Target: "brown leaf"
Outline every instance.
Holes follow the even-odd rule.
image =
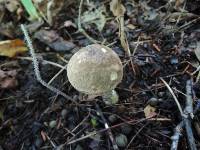
[[[112,0],[110,3],[110,10],[112,11],[113,15],[117,17],[122,16],[124,15],[125,11],[126,11],[124,6],[121,4],[121,0]]]
[[[25,44],[22,40],[18,39],[14,40],[12,40],[2,41],[0,43],[0,56],[14,57],[15,56],[19,53],[23,53],[27,51],[27,48]]]
[[[0,70],[0,89],[8,89],[16,87],[18,84],[17,79],[16,81],[17,70],[6,71]]]

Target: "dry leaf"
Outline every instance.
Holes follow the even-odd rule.
[[[156,109],[156,108],[149,105],[147,105],[144,109],[144,113],[146,118],[148,118],[152,117],[156,115],[156,111],[155,113]]]
[[[112,11],[113,15],[117,17],[122,16],[124,15],[125,11],[125,7],[121,4],[121,0],[112,0],[110,3],[110,10]]]
[[[14,40],[12,40],[2,41],[0,43],[0,56],[14,57],[15,56],[19,53],[23,53],[27,51],[27,48],[25,44],[22,40],[18,39]]]
[[[17,11],[21,6],[19,0],[4,0],[5,6],[11,13],[12,11],[12,13]]]
[[[75,44],[73,42],[64,40],[63,38],[58,35],[56,31],[52,30],[46,31],[48,30],[40,30],[34,34],[34,38],[35,38],[42,42],[43,43],[44,43],[56,51],[63,52],[73,50],[71,49],[75,48]]]
[[[97,8],[94,10],[89,10],[84,12],[81,17],[81,21],[83,25],[85,25],[93,23],[95,24],[99,31],[102,31],[104,26],[105,26],[106,20],[106,18],[104,14],[106,11],[105,12],[105,8],[106,7],[102,6],[98,8]]]
[[[17,74],[17,70],[6,71],[0,70],[0,89],[8,89],[16,87],[18,84],[16,77]]]

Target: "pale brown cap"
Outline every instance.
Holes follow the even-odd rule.
[[[100,95],[111,90],[115,88],[119,82],[121,82],[123,75],[123,67],[120,59],[116,53],[111,49],[103,45],[97,44],[91,44],[93,45],[88,45],[88,46],[81,49],[72,56],[68,64],[67,69],[67,73],[69,81],[75,89],[86,94],[95,95]]]

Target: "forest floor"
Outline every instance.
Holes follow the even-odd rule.
[[[113,150],[121,149],[140,150],[168,150],[175,144],[175,149],[185,150],[195,148],[200,149],[200,122],[199,118],[200,96],[200,86],[199,82],[200,72],[200,0],[194,0],[124,0],[120,1],[116,0],[104,0],[100,1],[96,0],[75,1],[65,0],[35,0],[31,1],[17,0],[0,0],[0,150],[52,150]],[[81,48],[93,43],[101,43],[113,49],[119,56],[122,62],[124,74],[121,82],[116,88],[119,98],[119,103],[112,105],[106,105],[102,100],[102,96],[91,99],[73,88],[67,79],[66,66],[71,56]],[[43,80],[58,89],[73,99],[75,103],[41,85],[36,78],[31,56],[24,40],[24,35],[20,28],[20,24],[24,24],[29,34],[39,62],[39,70]],[[179,140],[175,140],[179,136]]]

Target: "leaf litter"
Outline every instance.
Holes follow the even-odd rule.
[[[174,134],[174,129],[182,118],[177,110],[177,106],[169,92],[160,80],[162,76],[172,89],[181,106],[184,106],[185,94],[185,81],[191,78],[197,83],[193,82],[193,104],[197,107],[200,88],[198,79],[199,57],[197,46],[196,44],[200,39],[198,26],[199,22],[199,10],[198,0],[190,1],[181,0],[163,1],[136,1],[122,0],[102,1],[84,0],[80,10],[80,1],[59,1],[33,0],[33,6],[37,11],[39,16],[43,22],[39,22],[27,19],[28,13],[25,7],[19,7],[25,12],[18,16],[18,8],[14,8],[12,12],[0,3],[0,18],[1,22],[0,31],[0,42],[9,41],[10,44],[17,39],[22,40],[22,35],[18,28],[21,23],[26,23],[28,29],[39,59],[41,73],[44,80],[48,82],[60,71],[56,66],[66,66],[66,63],[73,53],[79,48],[97,41],[110,47],[119,54],[124,66],[124,76],[123,80],[116,89],[119,94],[119,101],[116,105],[107,106],[101,101],[101,97],[95,98],[88,100],[86,96],[73,89],[67,81],[65,70],[56,76],[51,84],[60,89],[68,95],[79,102],[79,105],[75,105],[61,97],[56,97],[54,94],[43,87],[35,80],[34,70],[31,63],[32,58],[25,51],[20,54],[27,57],[18,57],[15,47],[9,55],[1,56],[1,80],[2,88],[0,94],[2,98],[0,102],[3,109],[0,108],[0,145],[4,150],[25,149],[44,149],[47,147],[53,148],[74,149],[98,149],[113,149],[108,133],[108,129],[105,129],[105,121],[114,137],[126,133],[127,141],[123,144],[124,150],[127,145],[129,149],[170,149],[172,141],[170,137]],[[184,150],[189,146],[185,134],[179,139],[178,148]],[[20,71],[14,74],[15,67],[8,68],[11,64],[11,60],[17,61],[21,67]],[[199,121],[198,122],[199,113],[192,119],[192,125],[194,121],[193,132],[198,131]],[[94,106],[96,103],[99,105],[106,120],[104,120],[96,114],[96,110]],[[79,11],[80,13],[80,20],[84,29],[86,34],[82,34],[79,30],[79,26],[77,22]],[[54,120],[58,121],[59,128],[51,128],[47,125]],[[154,105],[150,105],[148,100],[154,97],[159,100]],[[94,137],[94,135],[102,135],[97,141]],[[14,95],[13,101],[5,99]],[[196,141],[199,139],[199,134],[194,134]],[[129,130],[126,126],[131,127],[131,132],[124,132]],[[9,47],[4,42],[2,47]],[[67,110],[64,116],[62,114],[63,110]],[[89,34],[94,40],[87,37]],[[49,63],[54,65],[54,67],[50,67]],[[19,47],[27,47],[22,44]],[[96,121],[91,122],[92,117]],[[12,25],[8,27],[10,21]]]

